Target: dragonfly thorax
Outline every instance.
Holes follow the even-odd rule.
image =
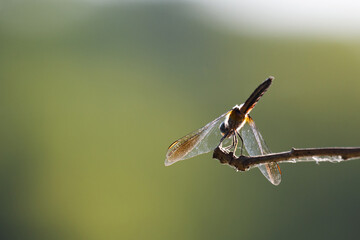
[[[244,125],[246,117],[246,114],[242,112],[240,108],[242,106],[235,106],[232,110],[228,112],[224,121],[220,124],[219,129],[222,135],[229,135],[226,137],[231,137],[233,133],[237,130],[238,130]]]
[[[234,130],[234,131],[239,129],[244,125],[246,118],[246,113],[242,111],[240,107],[236,106],[229,112],[229,113],[226,119],[225,118],[226,124],[225,124],[229,129],[230,130]]]

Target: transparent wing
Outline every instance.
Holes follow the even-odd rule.
[[[241,129],[241,135],[243,139],[245,148],[249,155],[252,156],[263,155],[271,153],[271,152],[265,143],[260,133],[257,129],[255,124],[251,117],[248,115],[245,125]],[[267,164],[262,164],[258,166],[258,167],[262,173],[272,184],[276,185],[280,184],[281,180],[281,172],[279,167],[277,163],[271,163]]]
[[[218,145],[222,136],[219,127],[224,120],[228,112],[223,114],[205,126],[179,139],[170,145],[166,154],[165,165],[168,166],[178,161],[183,160],[202,154],[209,152],[215,149]]]

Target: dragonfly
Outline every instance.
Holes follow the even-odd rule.
[[[172,143],[169,147],[166,154],[165,165],[169,166],[181,160],[189,159],[201,154],[208,153],[218,147],[227,151],[233,149],[234,156],[238,148],[239,138],[241,141],[241,156],[244,147],[249,156],[265,155],[271,153],[258,129],[257,128],[254,121],[249,114],[263,95],[268,89],[275,78],[271,76],[258,86],[246,101],[240,105],[236,105],[230,110],[220,116],[203,127],[195,131],[188,134]],[[277,185],[281,183],[281,171],[279,166],[276,162],[263,164],[257,166],[261,172],[272,184]],[[227,146],[223,147],[224,143]]]

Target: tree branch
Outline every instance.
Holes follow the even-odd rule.
[[[360,160],[360,147],[327,148],[314,148],[296,149],[294,148],[290,151],[257,156],[243,156],[237,157],[233,155],[233,152],[228,152],[225,150],[218,147],[214,150],[213,154],[213,158],[217,159],[223,164],[227,164],[235,168],[240,171],[245,171],[260,164],[270,163],[275,162],[279,163],[284,162],[289,162],[293,163],[300,162],[307,162],[311,161],[318,162],[339,162],[359,158]]]

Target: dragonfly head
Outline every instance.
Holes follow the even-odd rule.
[[[228,132],[230,129],[228,125],[228,124],[225,123],[225,121],[221,123],[219,127],[219,129],[223,137],[226,133],[228,133]]]

